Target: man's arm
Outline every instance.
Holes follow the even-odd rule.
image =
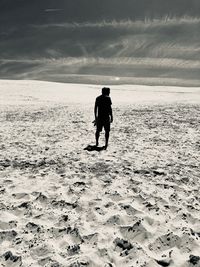
[[[113,122],[113,118],[112,105],[111,107],[112,103],[111,98],[110,99],[110,109],[109,113],[110,117],[110,122],[112,123]]]
[[[112,107],[110,107],[110,121],[112,124],[113,120],[113,116]]]
[[[98,111],[97,99],[95,102],[94,111],[95,121],[97,121],[97,109]]]

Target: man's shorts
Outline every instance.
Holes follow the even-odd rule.
[[[111,131],[110,130],[110,119],[103,119],[105,120],[101,119],[98,119],[97,122],[97,131],[101,132],[104,127],[104,130],[107,132]]]

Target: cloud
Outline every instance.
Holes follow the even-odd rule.
[[[173,59],[132,58],[131,60],[128,58],[70,58],[56,59],[52,60],[43,58],[39,60],[0,60],[0,72],[3,78],[12,79],[32,79],[52,81],[62,82],[85,83],[108,84],[122,84],[129,83],[159,85],[193,86],[200,86],[200,65],[198,61],[185,61]]]
[[[28,77],[36,79],[54,79],[51,77],[64,81],[66,77],[77,75],[81,77],[84,75],[119,77],[121,82],[122,77],[139,77],[169,79],[175,78],[187,80],[198,80],[200,76],[200,50],[199,46],[200,38],[200,19],[188,17],[171,19],[167,18],[142,21],[134,21],[128,20],[124,21],[110,21],[75,23],[49,23],[42,25],[32,25],[24,26],[23,31],[17,27],[8,32],[6,37],[2,37],[0,44],[1,69],[1,77],[13,76],[22,77]]]
[[[200,58],[199,53],[200,31],[200,19],[188,18],[176,19],[172,19],[166,18],[161,20],[131,21],[102,21],[98,23],[62,23],[38,25],[32,25],[24,26],[23,30],[18,28],[14,28],[7,33],[6,37],[2,35],[0,46],[0,58],[18,58],[23,57],[36,58],[45,57],[49,58],[53,57],[57,58],[62,57],[100,57],[104,58],[121,57],[173,58],[195,60]]]

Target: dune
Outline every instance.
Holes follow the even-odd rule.
[[[200,232],[199,181],[200,167],[199,162],[200,136],[200,89],[196,87],[183,87],[128,85],[110,85],[113,104],[114,121],[112,125],[109,147],[106,151],[88,151],[83,149],[88,145],[94,145],[93,108],[95,97],[100,94],[102,85],[80,84],[69,84],[35,81],[22,81],[0,80],[0,87],[0,139],[0,265],[7,267],[29,266],[62,267],[88,266],[93,267],[157,267],[161,266],[180,267],[200,267]],[[104,143],[103,133],[99,142]]]

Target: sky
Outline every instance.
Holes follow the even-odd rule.
[[[189,16],[194,17],[199,16],[200,8],[200,4],[199,0],[100,0],[33,0],[1,0],[0,5],[0,14],[1,20],[11,25],[16,24],[26,24],[30,23],[37,24],[67,22],[95,22],[103,20],[125,20],[129,19],[134,20],[149,18],[161,18],[167,16],[176,17]]]
[[[91,77],[104,82],[108,81],[117,83],[121,81],[129,82],[137,78],[146,83],[153,81],[161,83],[168,80],[174,83],[198,84],[200,73],[199,69],[200,51],[199,45],[200,37],[200,0],[195,0],[33,0],[0,0],[0,78],[38,79],[69,82],[78,80],[91,81]],[[113,78],[109,80],[108,76]]]

